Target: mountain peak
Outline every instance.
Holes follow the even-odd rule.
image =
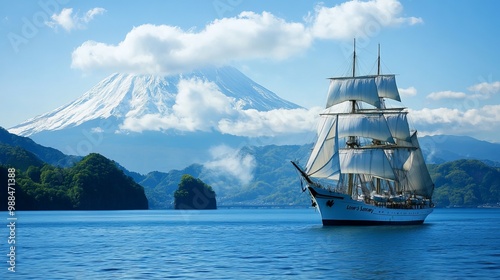
[[[242,109],[254,109],[260,111],[267,111],[275,109],[293,109],[301,107],[279,97],[275,94],[247,77],[235,68],[226,66],[217,68],[209,67],[184,74],[165,76],[166,75],[129,74],[115,73],[107,77],[86,92],[79,98],[68,104],[60,107],[52,111],[30,119],[9,129],[10,132],[20,135],[29,136],[44,131],[54,131],[78,126],[86,122],[113,117],[119,122],[123,123],[126,118],[141,118],[148,115],[164,116],[173,111],[179,92],[179,84],[183,81],[195,80],[214,85],[217,90],[231,100],[232,106]]]

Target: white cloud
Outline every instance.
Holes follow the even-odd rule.
[[[373,0],[364,2],[360,1],[349,1],[333,7],[325,7],[321,5],[316,7],[316,14],[313,18],[313,34],[317,37],[327,39],[347,39],[351,40],[354,37],[369,37],[380,31],[382,27],[391,26],[396,26],[406,24],[412,25],[424,22],[421,18],[411,17],[402,17],[398,16],[402,13],[403,8],[400,2],[396,0]]]
[[[488,99],[493,95],[499,93],[500,93],[500,81],[490,83],[486,82],[481,83],[468,87],[468,90],[475,93],[470,97],[474,98],[483,99]]]
[[[151,73],[175,73],[187,71],[206,65],[215,64],[225,64],[231,61],[248,59],[263,58],[283,59],[303,50],[310,46],[312,39],[302,23],[289,23],[269,13],[265,12],[258,14],[251,12],[243,12],[238,17],[218,19],[209,24],[201,32],[185,31],[175,26],[146,24],[134,28],[128,33],[123,41],[116,45],[112,45],[91,41],[85,42],[72,53],[72,67],[87,70],[100,67],[109,68],[119,71],[127,71]]]
[[[141,132],[150,130],[161,131],[172,129],[183,131],[210,131],[214,130],[223,133],[238,136],[255,137],[285,135],[314,131],[321,108],[284,110],[278,109],[267,111],[258,111],[254,109],[241,110],[241,101],[225,96],[220,90],[215,83],[196,79],[181,80],[178,85],[178,91],[173,109],[163,114],[148,114],[138,117],[127,116],[120,128],[125,131]]]
[[[468,134],[472,133],[477,134],[481,133],[496,132],[500,130],[500,105],[486,105],[486,106],[464,110],[445,108],[440,108],[432,109],[426,108],[419,110],[410,110],[410,118],[418,130],[424,131],[428,134]]]
[[[485,82],[474,85],[467,88],[469,91],[475,94],[467,94],[463,92],[446,91],[436,92],[431,93],[426,97],[433,100],[448,99],[467,99],[471,100],[478,99],[488,99],[495,94],[500,93],[500,81],[489,83]]]
[[[244,185],[248,184],[253,178],[253,172],[256,166],[256,159],[251,155],[242,153],[241,150],[232,148],[224,145],[220,145],[210,149],[210,152],[212,159],[204,164],[204,167],[216,175],[229,175],[239,180]]]
[[[242,12],[236,17],[217,19],[207,25],[197,33],[194,28],[185,31],[177,26],[144,24],[133,28],[122,41],[115,45],[101,42],[86,41],[72,52],[72,67],[86,71],[98,68],[108,69],[117,72],[124,72],[166,74],[180,73],[209,65],[220,65],[235,61],[254,59],[285,59],[309,48],[315,39],[341,39],[373,35],[368,32],[375,27],[379,30],[384,27],[419,23],[422,19],[398,16],[402,13],[402,6],[397,0],[373,0],[368,2],[351,1],[330,8],[322,6],[317,7],[314,14],[303,22],[289,22],[268,12],[257,13],[251,12]]]
[[[106,10],[103,8],[97,7],[88,11],[82,19],[83,22],[87,23],[91,21],[97,15],[103,14]]]
[[[466,94],[462,92],[446,91],[443,91],[439,92],[435,92],[431,93],[426,97],[433,100],[448,99],[463,99],[467,97],[467,94]]]
[[[46,22],[45,24],[53,28],[57,28],[59,26],[69,32],[75,29],[86,29],[86,24],[93,20],[96,15],[103,14],[106,10],[102,8],[96,7],[86,12],[82,17],[77,14],[73,14],[73,8],[63,8],[59,14],[53,14],[51,17],[51,21]]]
[[[203,81],[196,79],[189,80],[180,80],[178,86],[178,91],[175,103],[172,107],[171,111],[164,114],[147,114],[138,118],[132,117],[126,117],[125,122],[119,127],[122,129],[137,132],[141,132],[147,130],[154,130],[161,131],[170,129],[174,129],[182,131],[209,131],[217,127],[217,124],[220,118],[228,117],[237,112],[234,106],[235,100],[222,94],[215,83]]]
[[[489,83],[485,82],[474,85],[468,88],[469,91],[476,92],[484,94],[492,94],[499,93],[500,91],[500,81],[496,81],[496,82]]]
[[[259,111],[252,109],[238,111],[238,119],[231,119],[227,118],[219,120],[218,127],[219,131],[223,133],[240,136],[254,137],[265,136],[274,136],[314,131],[316,127],[319,114],[323,109],[318,107],[308,109],[277,109],[269,111]]]
[[[417,93],[417,91],[415,87],[409,87],[407,88],[398,88],[399,91],[401,95],[406,96],[415,96]]]
[[[173,106],[173,111],[180,125],[190,131],[198,130],[207,131],[216,126],[218,118],[230,116],[234,112],[233,104],[235,103],[233,99],[221,93],[219,89],[215,83],[203,81],[196,79],[190,80],[181,80],[178,85],[179,92],[176,97],[176,102]]]
[[[64,28],[65,30],[69,31],[73,29],[75,25],[74,21],[71,15],[74,9],[70,8],[65,8],[59,13],[61,14],[53,14],[51,17],[52,21],[46,22],[47,25],[53,28],[60,26]]]

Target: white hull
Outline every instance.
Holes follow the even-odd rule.
[[[427,205],[425,208],[417,209],[390,208],[377,206],[353,199],[347,195],[328,191],[320,188],[309,186],[308,189],[311,195],[314,200],[322,218],[323,225],[372,225],[395,224],[407,225],[416,224],[422,224],[427,216],[434,210]]]

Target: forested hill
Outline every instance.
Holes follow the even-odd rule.
[[[13,148],[20,148],[35,155],[39,160],[52,165],[62,167],[67,167],[71,166],[77,162],[81,159],[81,157],[68,155],[63,154],[62,152],[56,149],[48,147],[43,146],[38,144],[28,137],[24,137],[20,136],[10,133],[6,130],[0,126],[0,144],[3,145],[9,146]]]
[[[89,154],[71,168],[62,168],[43,163],[28,151],[13,147],[4,146],[0,146],[0,154],[3,160],[0,166],[0,182],[8,182],[8,168],[16,168],[15,179],[16,183],[15,190],[15,210],[115,210],[148,209],[148,202],[143,188],[120,170],[114,162],[99,154]],[[7,210],[7,191],[0,192],[0,210]]]
[[[436,186],[435,191],[433,196],[433,200],[437,207],[475,207],[480,205],[487,206],[499,206],[500,198],[500,168],[492,167],[478,160],[459,160],[441,164],[429,165],[429,170]]]

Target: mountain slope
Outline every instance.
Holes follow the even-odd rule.
[[[250,79],[233,67],[222,67],[220,68],[207,68],[189,73],[169,76],[114,74],[103,80],[73,102],[47,113],[28,120],[8,130],[12,133],[30,137],[38,143],[56,148],[67,154],[83,157],[91,153],[98,153],[118,162],[128,169],[136,172],[147,173],[155,170],[164,171],[183,168],[194,163],[201,164],[211,159],[210,150],[220,145],[236,147],[259,143],[263,145],[271,142],[285,144],[294,143],[298,139],[302,140],[304,131],[310,132],[314,125],[311,117],[299,106],[283,99]],[[284,134],[280,131],[291,131]]]
[[[500,144],[483,141],[467,136],[443,135],[436,135],[434,136],[426,136],[419,138],[419,141],[424,153],[427,164],[436,163],[442,163],[462,159],[471,159],[486,160],[494,162],[500,162]]]
[[[214,83],[224,96],[233,101],[233,105],[241,109],[254,109],[258,111],[267,111],[280,108],[285,109],[293,109],[301,107],[279,97],[275,94],[250,79],[233,67],[223,67],[219,68],[208,68],[174,76],[139,75],[129,74],[113,74],[103,80],[76,100],[64,106],[26,121],[9,129],[10,132],[20,135],[29,136],[44,131],[54,131],[77,126],[90,121],[108,119],[113,118],[113,129],[117,129],[126,119],[137,119],[149,115],[167,116],[173,112],[177,96],[181,89],[179,83],[184,80],[197,80]],[[196,102],[196,100],[190,100],[187,102]]]
[[[91,153],[99,153],[121,164],[127,169],[145,174],[155,170],[164,172],[174,169],[181,169],[192,164],[203,164],[214,159],[213,151],[222,146],[237,148],[249,146],[304,144],[314,141],[315,119],[307,117],[313,114],[288,101],[284,100],[231,67],[208,68],[174,76],[135,75],[129,74],[113,74],[102,81],[76,100],[53,111],[31,119],[10,129],[10,131],[19,135],[27,135],[40,144],[56,148],[69,155],[85,156]],[[464,158],[498,161],[496,155],[500,154],[500,145],[475,140],[471,138],[455,136],[434,136],[419,138],[428,163],[437,163]],[[56,160],[50,163],[58,164]]]
[[[4,144],[0,144],[0,164],[7,166],[14,166],[19,169],[23,170],[27,170],[30,166],[41,167],[44,163],[37,156],[30,152],[20,147],[15,147],[8,145]]]
[[[19,136],[10,133],[6,130],[0,126],[0,144],[3,144],[24,149],[34,154],[38,159],[42,161],[56,166],[65,167],[69,167],[80,159],[79,157],[65,155],[60,151],[56,149],[48,147],[43,146],[36,143],[31,139],[26,137]]]

